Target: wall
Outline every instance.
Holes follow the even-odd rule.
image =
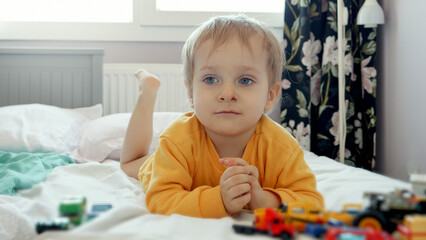
[[[423,12],[426,8],[426,0],[383,0],[381,4],[385,13],[385,24],[379,27],[378,44],[378,73],[377,138],[377,164],[379,171],[386,175],[404,180],[409,180],[409,173],[416,170],[421,173],[426,173],[426,116],[426,98],[425,94],[426,84],[425,70],[426,66],[426,16]]]
[[[95,41],[91,42],[85,41],[5,41],[0,41],[0,47],[53,47],[76,48],[99,48],[104,49],[104,63],[181,63],[181,50],[183,46],[184,42],[113,42],[109,41],[107,42]],[[268,115],[273,119],[278,122],[280,119],[279,105],[277,104],[275,108]]]
[[[0,41],[0,47],[47,47],[84,48],[99,48],[104,49],[105,54],[104,57],[104,63],[180,63],[180,55],[183,44],[183,42],[117,42],[109,41],[105,42],[99,41],[8,41]]]

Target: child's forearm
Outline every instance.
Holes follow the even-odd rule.
[[[263,191],[265,195],[265,204],[264,202],[265,207],[274,208],[278,208],[280,206],[281,202],[281,198],[277,195],[276,194],[269,191],[263,190]]]
[[[261,196],[257,196],[257,198],[249,204],[249,208],[253,210],[259,208],[278,208],[281,203],[281,199],[280,196],[270,191],[264,190],[262,188]]]
[[[319,193],[315,190],[308,189],[299,191],[294,191],[286,188],[270,189],[268,187],[267,191],[268,191],[272,194],[274,194],[279,197],[279,205],[283,202],[291,202],[296,201],[311,202],[319,206],[320,207],[324,207],[323,198],[320,193]]]
[[[168,190],[156,191],[157,187],[151,186],[150,189],[146,193],[146,202],[148,210],[152,213],[162,214],[166,215],[177,214],[194,217],[209,218],[220,218],[228,216],[228,215],[223,205],[219,186],[215,187],[202,186],[190,191],[183,190],[179,187],[168,186]]]

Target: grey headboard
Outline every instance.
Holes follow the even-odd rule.
[[[47,104],[61,107],[72,108],[90,106],[98,103],[102,103],[103,49],[70,49],[48,48],[0,48],[0,106],[19,104],[38,103]]]

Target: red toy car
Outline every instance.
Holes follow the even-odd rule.
[[[334,227],[330,227],[327,232],[325,236],[325,240],[393,240],[393,238],[390,234],[385,231],[378,231],[368,228],[364,229],[360,228],[356,228]]]
[[[236,233],[247,234],[253,234],[257,232],[261,233],[265,233],[275,237],[279,237],[282,239],[290,239],[294,237],[296,233],[295,227],[292,226],[285,223],[280,211],[278,209],[266,208],[267,209],[261,208],[263,209],[257,209],[254,211],[255,219],[252,226],[247,226],[234,224],[233,228]]]

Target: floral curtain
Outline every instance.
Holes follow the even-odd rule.
[[[339,160],[339,150],[338,83],[337,40],[337,0],[286,0],[284,19],[284,48],[286,59],[286,65],[283,74],[282,87],[283,91],[281,113],[281,124],[294,135],[303,148],[318,154]],[[345,72],[346,135],[345,150],[345,164],[372,170],[375,164],[376,108],[376,80],[377,74],[375,66],[376,48],[376,28],[365,28],[356,24],[356,18],[358,10],[362,6],[363,0],[343,0],[349,12],[349,19],[344,32],[345,60],[343,65]]]

